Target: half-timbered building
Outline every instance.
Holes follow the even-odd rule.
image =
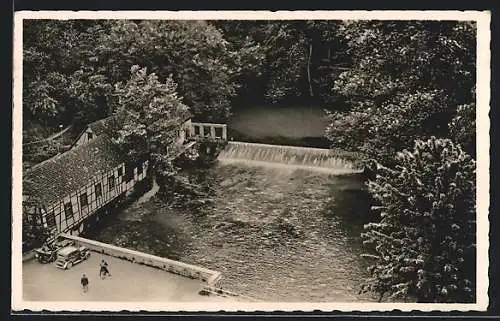
[[[49,229],[55,234],[61,233],[80,234],[92,220],[98,219],[103,209],[132,192],[137,184],[146,178],[148,166],[148,161],[133,163],[126,162],[126,155],[113,143],[111,138],[114,131],[118,129],[120,118],[113,116],[89,124],[78,137],[70,150],[34,166],[25,172],[23,188],[23,213],[31,224],[41,225]],[[181,125],[172,128],[177,138],[177,143],[185,145],[192,132],[191,119],[187,115]]]

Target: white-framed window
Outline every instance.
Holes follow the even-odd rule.
[[[88,206],[88,197],[86,192],[85,192],[81,194],[79,198],[80,198],[80,205],[82,208]]]
[[[56,227],[56,224],[55,215],[54,211],[52,211],[46,214],[46,220],[48,227]]]
[[[115,186],[115,179],[114,175],[112,175],[108,177],[108,187],[109,191],[113,190]]]
[[[71,218],[73,217],[73,213],[72,204],[71,202],[68,202],[64,204],[64,210],[66,219]]]

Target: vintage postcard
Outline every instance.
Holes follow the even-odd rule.
[[[14,37],[12,248],[12,311],[392,311],[485,311],[488,305],[489,192],[490,12],[484,11],[16,11]]]

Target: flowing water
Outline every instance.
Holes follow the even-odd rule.
[[[251,163],[254,165],[266,165],[261,162],[275,163],[281,165],[287,165],[296,169],[318,170],[332,174],[355,173],[361,172],[352,163],[344,158],[333,154],[331,150],[327,149],[303,147],[263,144],[243,142],[229,142],[225,149],[221,152],[218,158],[221,162],[228,163],[242,162]]]
[[[363,179],[349,163],[335,157],[327,150],[296,147],[231,142],[220,155],[218,163],[208,170],[194,170],[193,176],[206,185],[214,202],[205,207],[202,213],[178,209],[167,205],[156,196],[142,203],[137,202],[114,217],[104,221],[88,237],[102,241],[217,270],[223,272],[223,289],[268,301],[339,302],[369,300],[374,298],[358,295],[361,283],[367,275],[365,260],[359,255],[363,252],[360,237],[363,224],[371,220],[369,199],[364,187]],[[310,108],[262,108],[247,108],[237,114],[228,125],[248,136],[263,137],[316,137],[322,135],[325,125],[322,110]]]
[[[361,282],[366,276],[366,262],[359,256],[362,252],[359,236],[363,223],[367,221],[369,203],[360,177],[356,174],[339,176],[287,166],[255,166],[251,163],[226,164],[222,162],[202,174],[203,178],[211,185],[214,201],[201,215],[184,210],[172,209],[156,198],[139,205],[132,206],[91,237],[96,239],[221,271],[223,275],[223,289],[268,301],[347,302],[372,299],[367,297],[360,297],[358,293]]]

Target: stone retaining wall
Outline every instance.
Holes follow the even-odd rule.
[[[201,267],[152,255],[145,253],[116,246],[67,234],[60,234],[58,238],[64,238],[74,241],[76,245],[84,246],[95,252],[127,260],[133,263],[143,264],[164,270],[164,271],[180,275],[194,279],[199,279],[204,286],[212,288],[217,288],[222,277],[220,272],[211,270]]]

